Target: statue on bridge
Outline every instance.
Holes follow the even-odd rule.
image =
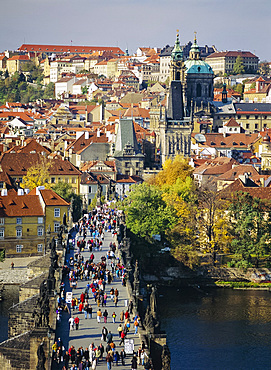
[[[46,362],[45,352],[43,346],[43,341],[39,346],[37,351],[38,363],[36,369],[37,370],[45,370],[45,360]]]

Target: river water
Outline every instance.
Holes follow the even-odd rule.
[[[19,291],[19,286],[17,285],[5,285],[5,288],[3,296],[4,299],[0,302],[0,342],[4,341],[4,340],[8,339],[8,312],[9,308],[18,303]]]
[[[226,289],[175,289],[171,288],[160,290],[159,307],[162,325],[162,329],[166,331],[168,344],[171,352],[171,370],[188,370],[213,369],[226,370],[271,369],[271,293],[264,291],[246,291]]]

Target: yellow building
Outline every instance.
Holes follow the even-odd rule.
[[[30,61],[30,58],[26,55],[14,55],[14,56],[10,58],[6,61],[6,65],[7,69],[10,74],[14,74],[16,72],[20,72],[22,69],[22,65]]]
[[[23,178],[27,173],[28,168],[38,163],[42,163],[43,155],[36,153],[3,153],[0,159],[1,170],[9,177],[16,187],[23,181]],[[80,182],[81,172],[70,162],[66,160],[63,160],[56,155],[52,158],[47,158],[51,165],[49,169],[49,174],[50,180],[49,180],[52,185],[56,184],[60,182],[64,182],[70,184],[75,194],[79,194],[80,188]]]
[[[68,219],[68,211],[69,203],[65,201],[62,197],[50,189],[44,189],[36,188],[31,193],[36,191],[36,193],[39,197],[43,210],[45,214],[45,228],[46,232],[50,231],[50,237],[57,235],[60,226],[63,222],[64,217],[66,217],[66,222]]]
[[[63,222],[64,213],[66,216],[66,221],[68,221],[68,210],[69,204],[62,198],[52,190],[42,189],[42,187],[31,190],[30,194],[26,194],[23,189],[6,191],[8,189],[2,189],[0,199],[0,250],[5,250],[5,257],[20,257],[45,254],[46,250],[46,246],[53,236],[56,236],[60,226]]]
[[[14,189],[7,192],[6,188],[1,191],[0,204],[0,249],[5,251],[5,256],[19,256],[44,254],[45,244],[45,216],[38,196],[26,195],[22,189],[18,189],[18,194]]]
[[[108,78],[112,78],[119,77],[120,75],[120,71],[118,71],[118,65],[119,59],[112,59],[107,62],[107,76]]]

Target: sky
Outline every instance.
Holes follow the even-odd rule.
[[[194,31],[197,31],[198,45],[215,45],[218,50],[248,50],[255,54],[262,60],[271,61],[271,0],[95,0],[1,0],[0,43],[0,52],[7,50],[15,50],[24,43],[33,44],[45,44],[68,45],[74,45],[97,46],[119,46],[124,52],[127,47],[130,54],[134,53],[138,47],[163,47],[168,44],[173,46],[176,36],[176,30],[179,29],[181,45],[194,39]]]

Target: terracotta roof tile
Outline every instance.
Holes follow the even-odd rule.
[[[42,216],[44,215],[42,207],[40,203],[39,198],[37,195],[24,194],[19,196],[14,190],[9,190],[7,196],[0,196],[0,217],[13,217],[30,216],[28,217],[37,216]]]

